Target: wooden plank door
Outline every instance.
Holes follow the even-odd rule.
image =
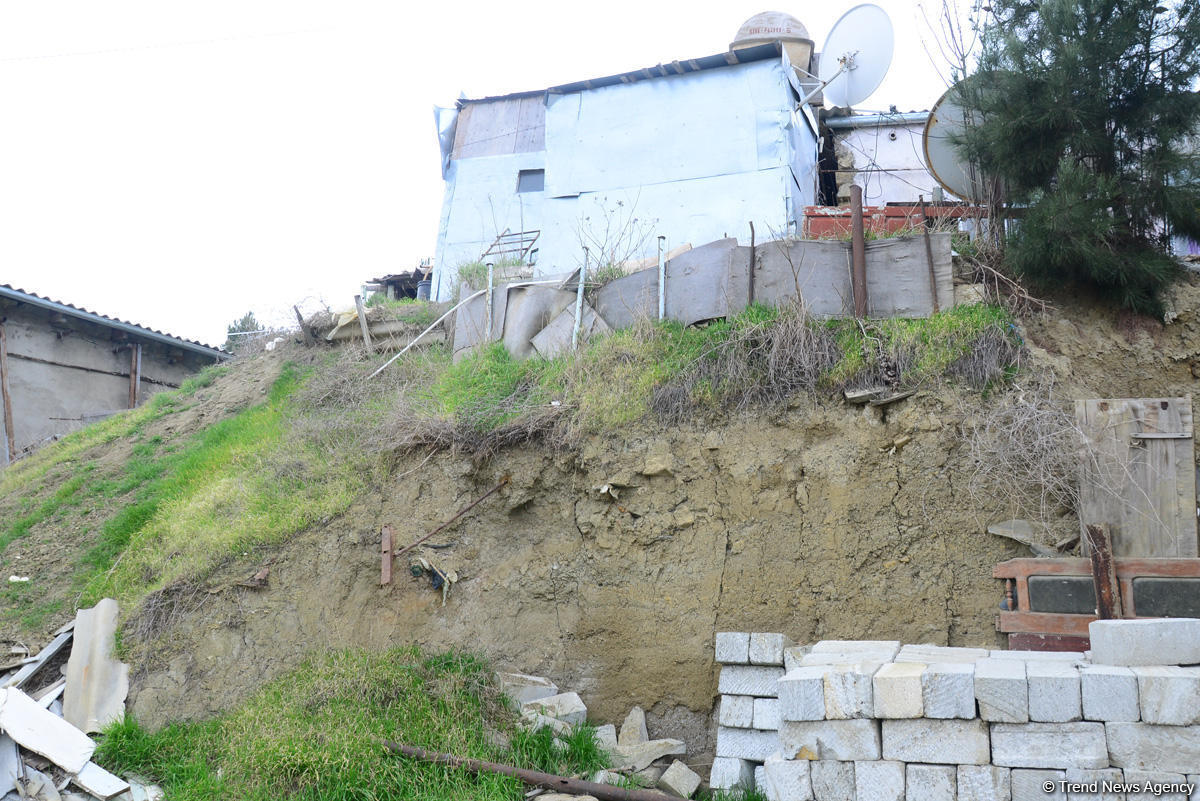
[[[1198,553],[1196,487],[1191,396],[1179,398],[1077,400],[1076,417],[1085,439],[1080,461],[1080,526],[1101,525],[1109,534],[1117,557],[1196,557]]]

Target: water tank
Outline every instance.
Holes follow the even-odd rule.
[[[805,25],[791,15],[774,11],[768,11],[754,15],[743,23],[730,46],[731,51],[777,41],[781,43],[794,67],[808,72],[813,52],[814,44]]]

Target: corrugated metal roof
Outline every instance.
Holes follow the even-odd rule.
[[[564,94],[614,85],[634,83],[640,81],[689,73],[780,57],[782,53],[782,47],[777,41],[703,57],[661,64],[623,73],[554,86],[545,89],[478,98],[463,98],[457,101],[458,108],[473,103],[482,103],[547,94]]]
[[[122,331],[147,339],[219,359],[231,358],[231,354],[217,347],[207,345],[198,341],[181,338],[161,331],[97,313],[74,305],[55,300],[5,284],[0,284],[0,296]]]

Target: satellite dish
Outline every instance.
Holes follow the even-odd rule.
[[[971,113],[964,110],[955,99],[956,87],[950,87],[934,105],[925,126],[923,137],[923,148],[927,167],[937,182],[949,193],[977,204],[985,199],[987,187],[984,177],[959,151],[955,143],[966,131],[969,124],[973,122]]]
[[[825,100],[833,106],[849,107],[862,102],[878,88],[890,68],[894,47],[893,28],[889,17],[883,9],[873,4],[863,4],[851,8],[835,24],[827,36],[820,60],[820,74]]]

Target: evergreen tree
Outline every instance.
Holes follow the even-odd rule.
[[[1200,126],[1200,96],[1194,91],[1200,71],[1200,2],[1180,0],[991,0],[978,67],[972,77],[958,85],[959,103],[979,113],[960,146],[984,173],[999,180],[1006,203],[1023,209],[1018,227],[1007,239],[1006,264],[1037,284],[1091,284],[1123,307],[1143,313],[1161,314],[1161,292],[1180,271],[1168,252],[1170,232],[1200,239],[1200,164],[1195,147]]]
[[[227,326],[227,334],[232,334],[261,331],[261,326],[252,311],[249,311],[239,319],[234,321]],[[229,352],[234,353],[245,344],[246,336],[228,336],[222,348]]]

